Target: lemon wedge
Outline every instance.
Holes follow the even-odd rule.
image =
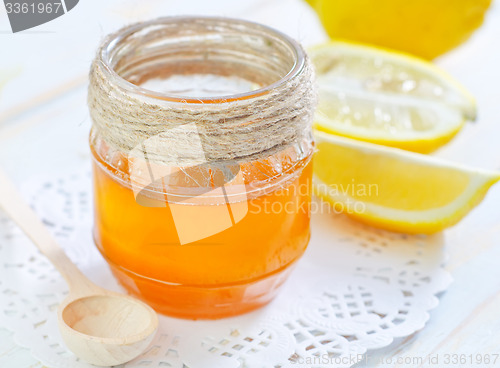
[[[314,157],[314,190],[319,197],[333,204],[335,208],[363,222],[385,229],[407,233],[433,233],[455,224],[483,199],[488,189],[496,182],[500,180],[500,173],[472,168],[445,161],[434,157],[332,135],[316,131],[317,152]]]
[[[316,70],[319,93],[319,103],[315,119],[316,129],[347,137],[423,153],[430,152],[448,142],[461,128],[466,120],[474,120],[476,116],[476,108],[475,101],[471,94],[454,79],[442,70],[427,61],[408,55],[365,46],[341,42],[331,42],[315,47],[309,51]]]

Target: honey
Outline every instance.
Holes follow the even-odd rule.
[[[245,312],[268,302],[273,296],[272,290],[280,285],[284,279],[283,272],[300,257],[306,248],[309,238],[309,214],[311,162],[299,170],[300,174],[286,187],[235,205],[248,207],[248,211],[242,220],[225,230],[191,243],[180,245],[176,223],[183,222],[188,226],[199,226],[198,221],[203,222],[203,226],[216,228],[221,219],[227,216],[228,204],[192,206],[174,203],[156,207],[145,207],[137,203],[131,190],[111,175],[112,169],[97,158],[94,164],[95,224],[94,236],[97,246],[112,266],[112,270],[119,280],[135,294],[145,300],[157,310],[166,314],[189,318],[209,318],[222,317]],[[173,220],[171,207],[184,206],[187,210],[182,219]]]
[[[220,318],[244,313],[267,303],[271,300],[305,250],[310,236],[310,200],[312,169],[311,107],[297,105],[312,92],[297,97],[288,118],[282,107],[276,109],[265,100],[270,93],[277,97],[277,101],[287,101],[280,93],[293,93],[293,88],[286,85],[304,71],[304,60],[297,60],[297,45],[277,32],[247,22],[214,18],[163,18],[147,24],[133,26],[108,39],[102,49],[109,53],[103,67],[97,64],[93,65],[89,102],[93,123],[90,142],[93,159],[95,242],[115,276],[130,293],[144,300],[161,313],[184,318]],[[131,63],[130,58],[145,54],[148,49],[130,52],[130,46],[108,51],[138,33],[143,37],[145,27],[177,29],[181,23],[183,32],[191,26],[211,40],[215,29],[223,35],[225,26],[240,31],[243,42],[259,42],[267,37],[291,57],[289,62],[282,54],[281,69],[256,55],[251,54],[252,62],[236,68],[230,65],[241,62],[241,55],[228,61],[229,53],[221,53],[222,43],[209,47],[201,60],[197,58],[198,48],[208,46],[205,40],[197,47],[186,42],[186,37],[176,34],[185,49],[181,63],[167,62],[164,54],[155,68],[150,56]],[[178,95],[170,89],[165,95],[142,89],[143,96],[135,97],[137,87],[155,78],[162,80],[181,75],[183,80],[192,73],[213,74],[226,78],[237,72],[239,80],[251,81],[257,88],[243,93],[225,90],[223,96]],[[192,127],[187,123],[174,124],[180,117],[203,117]],[[243,106],[250,109],[260,103],[265,105],[252,114],[236,112]],[[160,119],[162,131],[145,134]],[[115,80],[105,85],[109,69],[116,71]],[[115,107],[126,99],[126,113]],[[262,69],[256,69],[255,60],[265,63]],[[138,69],[141,62],[147,66],[142,72]],[[223,126],[229,121],[234,122],[230,129]],[[156,42],[153,55],[160,55]],[[161,47],[167,52],[173,43]],[[272,59],[275,64],[281,61],[276,55]],[[159,35],[173,37],[163,30]],[[155,102],[159,107],[148,108]]]

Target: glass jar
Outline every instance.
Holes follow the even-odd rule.
[[[93,167],[95,217],[94,232],[95,243],[121,284],[132,294],[144,300],[161,313],[186,318],[218,318],[244,313],[270,302],[309,242],[311,161],[313,146],[311,127],[315,98],[310,63],[301,46],[282,33],[258,24],[234,19],[205,17],[168,17],[129,26],[106,38],[99,49],[91,70],[88,102],[93,125],[90,136]]]

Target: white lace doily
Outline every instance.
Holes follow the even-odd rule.
[[[397,337],[407,336],[422,328],[429,317],[428,311],[438,305],[437,294],[445,290],[451,281],[450,275],[442,269],[444,244],[442,234],[428,237],[400,235],[370,228],[353,222],[342,215],[328,214],[314,214],[312,224],[312,238],[308,250],[277,298],[270,305],[246,315],[215,321],[190,321],[161,317],[159,332],[149,349],[139,358],[123,367],[256,368],[310,367],[320,362],[322,367],[350,367],[368,350],[387,346]],[[34,357],[51,368],[88,368],[92,366],[78,360],[65,349],[58,331],[55,310],[67,291],[67,287],[62,278],[13,223],[0,212],[0,323],[14,332],[16,342],[30,349]],[[78,174],[57,178],[34,178],[25,184],[23,192],[71,258],[97,285],[121,291],[94,245],[91,236],[92,211],[89,174]]]

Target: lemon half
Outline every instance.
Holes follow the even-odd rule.
[[[409,55],[343,42],[330,42],[310,49],[310,54],[316,70],[319,93],[319,104],[315,118],[315,127],[321,130],[343,136],[418,152],[430,152],[448,142],[461,128],[466,120],[473,120],[476,116],[476,104],[471,94],[453,78],[444,71],[428,62]]]

